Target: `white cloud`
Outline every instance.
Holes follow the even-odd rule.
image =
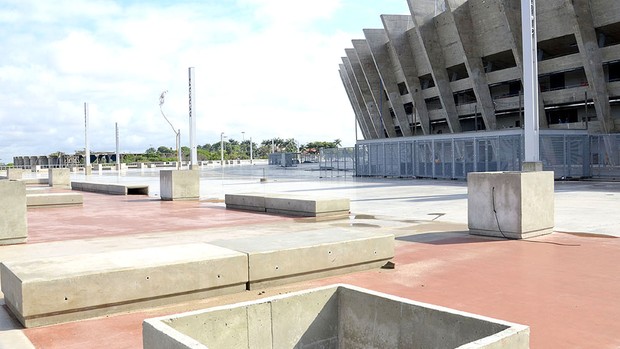
[[[0,162],[10,162],[15,155],[38,155],[59,151],[70,152],[83,148],[83,103],[88,101],[90,112],[90,141],[92,150],[111,151],[115,146],[114,123],[119,122],[122,151],[142,151],[151,146],[174,145],[174,134],[159,112],[160,91],[169,90],[163,109],[176,128],[181,128],[183,145],[188,143],[187,68],[196,66],[198,144],[219,142],[219,132],[226,132],[231,138],[240,139],[242,131],[257,142],[272,137],[292,137],[302,141],[343,139],[346,146],[354,143],[353,114],[337,71],[341,56],[352,38],[360,37],[364,23],[360,23],[355,33],[341,31],[333,24],[353,18],[355,13],[347,13],[345,0],[320,0],[309,2],[278,0],[257,0],[182,2],[159,5],[155,2],[137,2],[127,5],[119,1],[66,0],[53,2],[0,0],[0,29],[13,34],[0,38],[0,44],[7,53],[0,57]],[[376,16],[378,22],[381,9],[377,7]]]

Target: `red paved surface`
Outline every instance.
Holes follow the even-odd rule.
[[[531,326],[531,348],[620,348],[620,322],[616,320],[620,315],[620,239],[556,234],[536,239],[545,243],[490,240],[471,236],[449,237],[428,243],[415,236],[400,238],[397,244],[394,270],[375,270],[298,284],[291,287],[303,288],[340,282],[352,284],[417,300],[524,324]],[[141,348],[141,320],[167,312],[158,309],[158,312],[129,314],[94,320],[23,330],[37,348]],[[241,296],[246,298],[257,291],[253,291]]]
[[[431,242],[422,235],[398,238],[396,251],[396,270],[375,270],[293,285],[285,289],[295,289],[342,282],[418,300],[528,325],[531,329],[531,348],[620,348],[620,266],[620,239],[597,236],[556,234],[535,239],[545,243],[492,240],[464,235],[457,237],[453,234]],[[83,207],[28,209],[29,243],[158,232],[288,221],[292,218],[225,210],[221,205],[205,202],[166,202],[142,196],[111,196],[84,192]],[[141,348],[141,321],[146,318],[198,307],[257,297],[256,293],[248,293],[152,311],[120,315],[98,319],[23,330],[37,348]]]
[[[28,209],[28,226],[29,230],[28,243],[33,243],[87,238],[185,230],[284,221],[293,219],[278,216],[227,210],[223,207],[210,202],[184,201],[162,201],[156,198],[144,196],[115,196],[84,192],[84,205],[71,207]]]

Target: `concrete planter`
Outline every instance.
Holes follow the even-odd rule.
[[[529,348],[529,327],[397,297],[346,285],[334,285],[326,287],[258,300],[181,314],[145,320],[143,324],[143,344],[145,349],[251,348],[262,349],[322,348],[381,348],[385,349],[408,348],[503,348],[508,349]]]
[[[28,232],[27,224],[26,193],[25,184],[20,181],[11,181],[5,180],[0,182],[0,245],[9,244],[21,243],[26,241]]]
[[[171,201],[174,200],[198,200],[200,193],[199,171],[189,170],[162,170],[160,173],[160,194],[161,200]]]
[[[521,239],[552,233],[554,225],[554,192],[553,171],[538,171],[536,172],[477,172],[468,174],[468,225],[470,234]]]

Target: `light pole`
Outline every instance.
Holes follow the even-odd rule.
[[[539,137],[538,91],[537,46],[536,23],[536,9],[535,0],[521,0],[522,30],[522,38],[524,102],[524,141],[525,159],[523,167],[527,170],[542,170],[542,165],[540,162]]]
[[[165,101],[165,95],[168,91],[166,90],[161,93],[159,105],[161,114],[169,124],[171,127],[176,136],[177,158],[177,169],[181,169],[181,157],[180,136],[180,129],[177,131],[169,120],[164,113],[162,107]]]
[[[253,152],[252,137],[250,137],[250,164],[253,164]]]
[[[224,132],[221,132],[221,139],[220,143],[221,147],[221,166],[223,166],[224,156],[224,147],[223,143],[224,137]]]
[[[242,146],[244,146],[245,138],[245,131],[240,132],[242,133]],[[244,153],[246,151],[248,151],[244,149]]]

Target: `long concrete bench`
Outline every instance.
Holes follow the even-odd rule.
[[[0,265],[1,287],[8,307],[25,327],[40,326],[88,318],[130,310],[134,310],[271,286],[380,267],[394,255],[394,235],[350,231],[343,229],[325,230],[261,236],[232,240],[222,240],[207,244],[202,243],[77,255],[18,262],[4,262]]]
[[[152,307],[244,291],[248,279],[246,254],[207,244],[190,244],[58,257],[39,260],[18,262],[3,262],[0,266],[2,291],[7,306],[25,327],[40,326],[100,316],[118,312]]]
[[[71,186],[72,190],[75,190],[107,194],[116,195],[149,195],[149,189],[148,185],[140,184],[124,184],[106,183],[86,182],[82,182],[72,181]]]
[[[83,204],[83,195],[79,193],[40,193],[38,194],[26,194],[26,199],[27,207],[31,208],[48,207],[54,207],[75,206]]]
[[[356,231],[336,228],[332,229],[250,237],[241,239],[223,240],[212,242],[212,244],[247,254],[249,266],[248,271],[248,289],[253,289],[342,274],[357,271],[381,267],[394,256],[394,235],[390,234]]]
[[[27,185],[48,185],[49,183],[49,179],[47,178],[28,178],[26,179],[22,179],[18,181],[20,181]]]
[[[226,207],[230,209],[247,210],[252,211],[308,217],[339,216],[348,214],[350,209],[350,201],[346,198],[316,197],[311,196],[290,194],[287,193],[277,194],[245,193],[247,194],[225,194],[225,201]]]

